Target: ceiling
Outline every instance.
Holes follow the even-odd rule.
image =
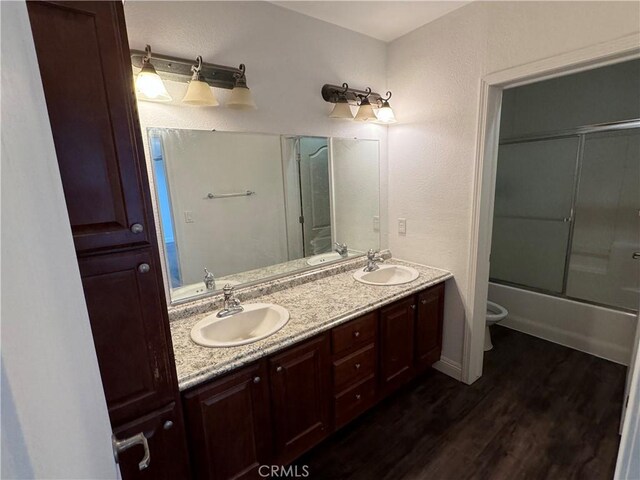
[[[272,1],[277,5],[383,41],[389,42],[413,30],[471,2],[468,1],[350,1]]]

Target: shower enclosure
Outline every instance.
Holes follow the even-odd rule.
[[[627,121],[501,140],[499,147],[491,257],[490,281],[622,310],[637,311],[640,291],[640,174],[640,121]]]

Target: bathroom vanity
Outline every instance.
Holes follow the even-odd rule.
[[[190,339],[190,331],[199,320],[218,306],[213,299],[171,310],[171,326],[179,384],[182,395],[193,469],[197,478],[218,479],[256,477],[259,465],[286,465],[427,369],[440,358],[444,301],[444,281],[451,276],[449,272],[388,259],[387,264],[408,265],[419,271],[419,277],[412,282],[391,286],[375,286],[359,283],[353,277],[364,265],[363,259],[355,259],[338,266],[300,276],[277,286],[263,287],[269,293],[247,300],[246,305],[256,302],[277,304],[290,311],[291,319],[280,331],[255,343],[229,348],[210,348],[197,345]]]

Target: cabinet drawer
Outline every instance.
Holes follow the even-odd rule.
[[[334,362],[333,365],[334,390],[337,393],[370,376],[375,374],[375,344],[372,343],[353,353]]]
[[[369,408],[375,402],[375,376],[370,376],[369,378],[359,383],[335,397],[335,427],[338,428],[350,421]]]
[[[348,322],[332,330],[332,350],[334,354],[340,354],[357,347],[363,346],[374,341],[376,336],[377,322],[377,316],[378,312],[374,311],[361,317]]]

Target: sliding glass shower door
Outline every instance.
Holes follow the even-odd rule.
[[[543,138],[510,141],[502,143],[499,148],[494,214],[490,278],[494,281],[617,308],[637,310],[640,290],[640,260],[634,259],[634,254],[640,250],[640,129],[622,124],[614,127],[576,130],[574,134],[548,135]]]

